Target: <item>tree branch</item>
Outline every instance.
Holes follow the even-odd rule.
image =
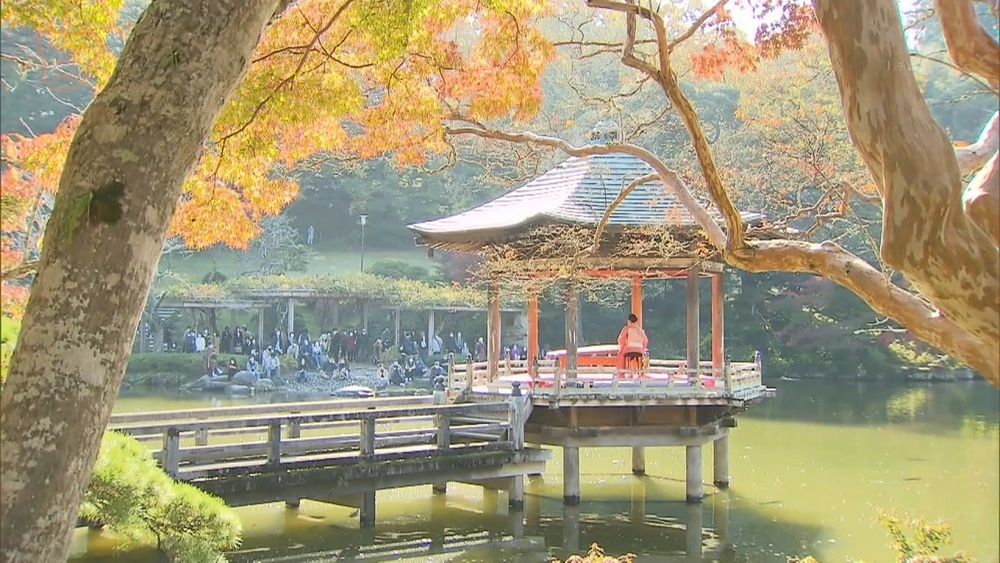
[[[23,263],[18,266],[0,271],[0,280],[4,281],[16,279],[35,272],[39,264],[39,260],[34,260]]]
[[[659,179],[659,175],[655,173],[651,173],[632,180],[628,185],[624,187],[615,199],[608,206],[596,227],[593,242],[593,253],[599,249],[601,237],[612,214],[633,190],[640,185]]]
[[[935,5],[949,53],[956,65],[968,72],[985,78],[995,92],[1000,90],[1000,44],[979,24],[973,0],[935,0]]]
[[[731,264],[751,272],[781,271],[810,273],[826,277],[856,294],[876,312],[891,318],[903,326],[918,339],[931,344],[976,370],[996,386],[1000,386],[1000,360],[994,347],[983,346],[979,339],[927,305],[921,298],[889,282],[880,271],[833,242],[814,243],[784,240],[780,241],[748,241],[746,249],[734,251],[730,259]]]
[[[719,0],[718,2],[706,10],[689,26],[687,30],[676,38],[670,41],[667,45],[668,52],[672,52],[679,44],[693,36],[710,17],[718,13],[728,2],[728,0]]]
[[[524,143],[547,146],[558,149],[572,156],[582,157],[590,155],[620,153],[629,154],[642,160],[653,168],[667,187],[675,194],[681,204],[691,213],[698,225],[704,229],[710,242],[719,249],[726,248],[726,234],[705,208],[695,198],[676,172],[671,169],[650,151],[635,145],[624,143],[611,143],[603,145],[589,145],[578,147],[558,138],[540,135],[530,132],[507,132],[472,126],[444,126],[444,132],[449,135],[475,135],[480,137],[519,143]]]
[[[967,146],[955,148],[955,152],[961,172],[965,174],[971,173],[977,170],[985,164],[993,154],[1000,150],[1000,111],[994,113],[992,117],[987,123],[976,142]]]
[[[719,248],[725,251],[742,247],[745,243],[745,235],[742,217],[726,190],[711,152],[707,138],[699,122],[697,113],[687,97],[681,90],[677,77],[671,67],[669,46],[663,21],[660,15],[639,5],[609,0],[587,0],[590,6],[625,13],[627,20],[626,37],[622,60],[627,65],[647,73],[659,83],[673,106],[681,116],[688,131],[709,192],[725,220],[727,229],[727,246]],[[637,15],[653,24],[658,50],[658,66],[654,67],[635,56],[633,51],[636,30],[634,20]]]

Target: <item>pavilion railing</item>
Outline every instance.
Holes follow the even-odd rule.
[[[491,374],[489,363],[485,361],[451,365],[449,369],[449,388],[456,393],[469,388],[474,392],[502,392],[510,387],[510,382],[517,381],[524,387],[541,393],[561,395],[568,390],[584,388],[591,392],[596,389],[649,388],[661,391],[665,388],[674,388],[688,392],[698,392],[741,399],[751,399],[761,396],[764,391],[761,359],[758,352],[753,362],[727,362],[719,369],[710,361],[700,362],[696,370],[689,369],[686,360],[647,359],[640,368],[620,369],[615,365],[580,366],[574,371],[566,370],[556,360],[538,360],[533,371],[527,360],[501,359],[495,373]]]

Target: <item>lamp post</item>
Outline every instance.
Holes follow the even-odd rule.
[[[367,221],[367,214],[359,214],[359,223],[361,227],[361,272],[364,273],[364,263],[365,241],[365,228]]]

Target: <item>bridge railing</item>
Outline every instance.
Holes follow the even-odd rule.
[[[579,366],[572,373],[555,360],[538,360],[534,370],[529,370],[529,361],[501,359],[495,376],[491,377],[488,361],[452,365],[449,370],[449,389],[456,392],[468,389],[490,393],[502,392],[509,387],[511,381],[517,381],[537,394],[554,395],[559,396],[574,389],[586,389],[588,395],[606,388],[609,393],[618,393],[623,388],[650,388],[661,394],[675,388],[679,393],[701,392],[708,395],[746,399],[756,398],[764,393],[761,358],[758,353],[753,362],[732,362],[727,360],[722,367],[717,367],[710,361],[701,361],[696,369],[690,369],[686,361],[654,358],[646,360],[641,368],[620,369],[615,365],[591,365]]]
[[[477,403],[380,407],[378,399],[354,400],[354,410],[331,410],[290,414],[287,409],[296,408],[294,404],[281,405],[279,412],[269,414],[215,415],[220,409],[197,409],[188,411],[188,420],[178,420],[165,413],[150,413],[122,416],[110,428],[134,436],[160,435],[163,446],[153,454],[169,474],[183,480],[190,480],[237,468],[268,470],[299,465],[325,459],[332,463],[361,460],[376,460],[382,456],[423,450],[445,451],[487,446],[493,449],[520,450],[524,448],[524,424],[530,411],[525,397],[512,397],[509,401]],[[213,439],[237,429],[250,430],[258,435],[267,433],[264,440],[221,443]],[[323,424],[331,426],[317,429],[315,436],[301,437],[301,429]],[[183,444],[182,439],[196,437],[195,445]],[[393,424],[406,427],[387,430],[383,427]],[[341,430],[331,434],[329,428]]]
[[[362,408],[370,409],[399,406],[433,405],[433,397],[429,395],[417,396],[378,398],[360,400],[356,399],[346,399],[285,403],[277,403],[209,408],[169,410],[137,413],[117,413],[112,415],[109,426],[113,429],[126,424],[179,421],[204,420],[242,416],[256,416],[282,414],[292,415],[317,412],[352,411]],[[355,424],[351,422],[322,422],[288,426],[286,433],[289,438],[297,437],[301,431],[322,429],[341,428]],[[213,430],[213,437],[259,434],[261,429],[252,427]],[[159,441],[161,437],[160,433],[132,436],[142,442]],[[197,445],[207,445],[207,431],[195,432],[194,438]],[[428,416],[419,420],[425,422],[434,419]]]

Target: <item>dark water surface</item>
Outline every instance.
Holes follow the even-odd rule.
[[[612,554],[630,552],[639,555],[638,561],[712,561],[785,562],[785,556],[810,554],[827,563],[861,558],[871,562],[894,561],[886,533],[874,520],[878,509],[894,510],[902,515],[947,520],[955,530],[952,550],[965,550],[985,562],[1000,561],[1000,392],[984,382],[932,384],[889,384],[777,381],[778,395],[741,416],[730,438],[732,488],[724,492],[707,485],[705,503],[693,506],[684,503],[684,448],[647,449],[647,478],[630,475],[630,450],[623,448],[581,450],[583,501],[579,507],[562,507],[561,455],[558,448],[544,475],[527,482],[524,518],[510,517],[504,494],[486,493],[476,487],[450,484],[447,495],[433,495],[429,486],[378,492],[376,531],[359,530],[353,509],[305,501],[297,511],[275,504],[238,509],[245,527],[243,547],[228,557],[235,562],[292,562],[348,560],[449,561],[460,562],[541,561],[582,551],[595,541]],[[77,530],[72,551],[75,561],[151,561],[150,552],[122,549],[109,534]],[[122,397],[115,408],[119,412],[214,406],[239,402],[171,397]],[[705,454],[705,478],[711,477],[711,451]]]

